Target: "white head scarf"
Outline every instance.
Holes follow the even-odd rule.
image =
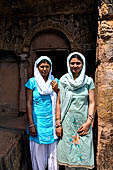
[[[57,96],[56,92],[53,91],[51,84],[52,80],[54,80],[54,76],[52,74],[51,76],[52,70],[52,63],[49,57],[45,56],[42,56],[36,60],[34,66],[34,76],[36,80],[38,89],[38,92],[42,95],[50,95],[52,102],[52,106],[53,122],[54,139],[55,139],[59,138],[56,136],[55,125],[55,116],[56,102]],[[46,60],[50,63],[51,67],[48,77],[48,79],[45,83],[45,81],[41,75],[37,67],[37,66],[42,60]]]
[[[34,76],[36,80],[38,88],[39,93],[43,95],[51,94],[53,90],[52,91],[52,86],[50,84],[54,78],[52,74],[51,76],[52,70],[52,63],[49,57],[45,56],[42,56],[35,61],[34,70]],[[48,79],[45,83],[45,81],[41,75],[37,67],[37,66],[42,60],[46,60],[50,63],[51,67],[48,77]]]

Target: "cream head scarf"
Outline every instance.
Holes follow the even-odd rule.
[[[52,70],[52,63],[49,57],[45,56],[42,56],[36,60],[34,66],[34,76],[36,80],[37,84],[38,92],[42,95],[50,95],[52,102],[52,107],[53,121],[54,139],[58,139],[57,138],[55,130],[55,116],[56,102],[57,96],[56,92],[53,91],[51,84],[52,80],[54,80],[54,76],[52,74],[51,76]],[[42,60],[46,60],[50,63],[51,67],[48,77],[48,79],[45,83],[45,81],[41,75],[37,67],[37,66]]]

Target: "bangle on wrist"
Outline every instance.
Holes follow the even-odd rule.
[[[88,115],[88,118],[92,121],[94,118],[92,115]]]
[[[30,124],[29,127],[30,129],[30,127],[34,127],[35,125],[34,124]]]
[[[94,116],[89,114],[88,116],[92,118],[93,120],[94,118]]]
[[[60,120],[60,118],[56,118],[56,120]]]
[[[60,127],[62,125],[60,124],[55,126],[57,127],[56,128]]]

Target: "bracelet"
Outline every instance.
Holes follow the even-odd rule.
[[[87,115],[92,118],[93,119],[94,119],[93,115],[89,115],[91,114]]]
[[[92,121],[94,118],[92,115],[88,115],[88,118]]]
[[[28,128],[33,127],[36,125],[32,124],[28,126],[30,127]]]
[[[56,120],[60,120],[60,118],[56,118]]]
[[[55,126],[57,127],[56,128],[60,127],[62,125],[60,124]]]

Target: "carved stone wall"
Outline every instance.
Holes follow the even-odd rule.
[[[94,50],[95,52],[96,46],[97,22],[98,13],[97,8],[97,1],[93,0],[83,0],[77,1],[73,0],[69,1],[65,0],[60,1],[58,0],[54,1],[50,0],[46,1],[44,0],[36,1],[28,0],[30,1],[23,0],[23,1],[19,0],[15,2],[13,1],[1,1],[0,4],[1,5],[0,12],[3,15],[0,15],[0,50],[7,51],[5,50],[13,51],[18,59],[18,69],[19,74],[16,77],[19,89],[17,90],[18,96],[18,102],[16,109],[20,112],[26,112],[25,105],[25,90],[24,85],[26,81],[28,73],[29,66],[29,62],[33,64],[33,62],[29,59],[31,55],[33,58],[33,54],[31,51],[31,43],[34,37],[42,32],[47,30],[51,31],[51,30],[62,33],[69,43],[69,51],[79,51],[84,53],[88,50]],[[62,44],[58,43],[58,49],[62,48]],[[8,80],[13,78],[13,74],[8,76]],[[4,105],[2,100],[0,101],[0,105]],[[5,87],[6,89],[5,84],[4,89],[5,91]],[[54,50],[54,47],[51,48]],[[5,63],[4,68],[5,70]],[[6,82],[3,83],[6,84]],[[16,74],[16,69],[15,72]],[[5,71],[4,74],[5,76]],[[8,101],[7,104],[8,106]]]
[[[97,27],[96,22],[97,24],[97,1],[92,0],[88,0],[84,1],[82,0],[79,2],[71,0],[70,2],[66,1],[62,1],[56,0],[55,2],[51,1],[43,1],[34,2],[32,2],[31,10],[29,6],[26,13],[26,8],[20,3],[9,2],[11,7],[13,6],[12,12],[10,11],[9,10],[10,15],[0,17],[0,49],[8,49],[17,51],[22,52],[24,46],[29,45],[32,38],[36,33],[44,29],[53,28],[60,30],[67,36],[71,43],[72,47],[83,51],[89,48],[95,48],[95,43]],[[5,8],[8,6],[8,1],[7,4]],[[5,12],[2,11],[4,15]],[[31,2],[30,0],[28,4]]]
[[[113,1],[111,0],[102,0],[102,1],[99,7],[99,15],[100,17],[98,23],[98,39],[97,46],[98,44],[97,51],[97,56],[98,68],[96,73],[97,81],[97,97],[98,95],[97,101],[98,121],[98,145],[97,160],[98,170],[109,170],[113,169],[113,159],[112,161],[113,155]]]
[[[66,34],[67,38],[70,40],[72,48],[77,48],[75,49],[84,51],[87,49],[91,48],[95,48],[96,35],[97,27],[96,23],[97,21],[97,17],[98,16],[93,13],[89,15],[87,14],[81,14],[83,15],[77,14],[79,15],[73,14],[62,14],[51,16],[46,16],[38,17],[40,16],[30,17],[20,17],[13,17],[11,22],[9,18],[0,18],[0,22],[3,26],[5,22],[5,28],[1,28],[0,39],[0,48],[3,49],[13,50],[21,52],[24,46],[29,46],[32,38],[36,33],[45,29],[54,28],[59,30]]]

